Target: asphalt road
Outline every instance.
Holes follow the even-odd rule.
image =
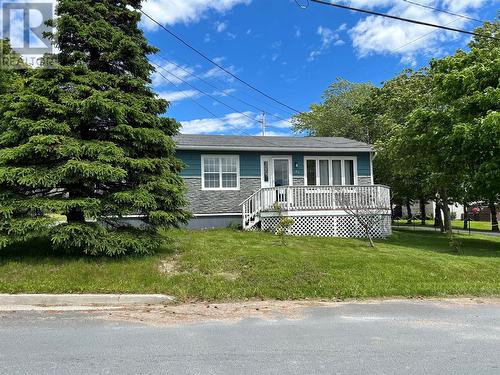
[[[0,313],[0,374],[272,374],[500,374],[500,303],[468,303],[392,301],[382,303],[341,305],[333,307],[308,309],[304,319],[268,321],[248,319],[235,323],[202,323],[169,327],[159,327],[127,322],[117,322],[98,319],[92,314],[68,312],[64,313],[32,312]]]

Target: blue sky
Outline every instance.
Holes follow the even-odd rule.
[[[357,82],[371,82],[377,85],[409,67],[416,68],[426,65],[432,57],[441,57],[452,53],[458,48],[465,48],[469,37],[465,35],[348,11],[312,3],[305,9],[301,9],[294,0],[145,0],[143,9],[158,21],[235,74],[272,96],[300,111],[307,111],[311,103],[320,102],[323,91],[338,77]],[[141,26],[150,42],[161,50],[159,55],[150,58],[159,68],[153,79],[154,90],[172,103],[166,115],[181,121],[183,133],[260,135],[259,119],[262,111],[267,113],[268,135],[282,135],[291,133],[289,120],[293,112],[254,92],[218,69],[187,48],[154,24],[145,20]],[[340,3],[442,25],[470,30],[481,24],[474,21],[416,6],[404,0],[337,0]],[[500,0],[410,0],[417,3],[437,7],[483,20],[493,19],[500,8]],[[22,46],[22,22],[12,36],[13,44],[18,38]],[[36,3],[56,0],[27,0]],[[31,21],[40,23],[35,14]],[[307,0],[296,0],[302,4],[307,4]],[[197,90],[210,94],[213,98],[208,97]]]
[[[468,36],[380,18],[311,3],[307,9],[302,9],[292,0],[149,0],[145,5],[145,11],[221,64],[257,87],[300,111],[307,111],[311,103],[320,101],[322,92],[338,77],[357,82],[370,82],[377,84],[392,77],[405,68],[423,66],[433,57],[440,57],[452,53],[458,48],[465,48]],[[146,22],[143,27],[150,42],[160,48],[162,57],[152,58],[155,63],[163,68],[158,70],[176,84],[169,83],[157,74],[154,78],[155,90],[172,101],[168,115],[183,123],[183,133],[240,134],[260,134],[256,107],[268,113],[269,135],[288,134],[290,124],[278,118],[289,119],[292,112],[253,92],[215,68],[157,27]],[[355,0],[344,3],[402,16],[465,29],[472,29],[480,24],[465,19],[415,6],[402,0]],[[493,19],[498,11],[499,1],[475,0],[414,0],[420,3],[439,7],[480,19]],[[245,116],[198,92],[192,87],[176,79],[171,73],[245,114]],[[228,93],[254,105],[249,106],[227,95]],[[187,73],[193,73],[211,83],[215,88]],[[193,100],[207,108],[212,114],[198,106]],[[181,69],[162,58],[173,62],[186,70]]]

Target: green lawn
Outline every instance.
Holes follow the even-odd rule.
[[[472,221],[471,224],[471,230],[490,231],[491,231],[492,227],[491,226],[491,222],[477,221]],[[456,229],[463,229],[463,221],[461,220],[453,220],[452,223],[452,227]],[[405,220],[396,220],[396,225],[407,225],[407,221]],[[421,224],[420,220],[414,220],[412,225],[420,226]],[[433,220],[429,220],[426,222],[426,226],[432,227],[433,225]]]
[[[463,253],[459,255],[450,252],[446,237],[440,233],[399,230],[387,241],[377,241],[377,249],[369,248],[364,240],[327,238],[290,238],[288,247],[283,247],[278,238],[270,234],[237,232],[228,229],[207,231],[173,231],[168,234],[174,239],[169,247],[150,257],[128,257],[119,259],[91,258],[52,255],[46,243],[32,244],[28,249],[13,248],[0,250],[0,292],[15,293],[21,292],[40,293],[124,292],[161,293],[173,294],[182,301],[197,300],[237,300],[251,298],[284,299],[324,298],[361,298],[391,296],[429,296],[474,295],[481,296],[500,295],[500,238],[472,235],[459,236],[463,246]]]

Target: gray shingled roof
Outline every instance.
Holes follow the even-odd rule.
[[[215,135],[179,135],[173,138],[177,144],[177,149],[182,150],[224,150],[231,151],[244,150],[292,151],[341,152],[360,152],[373,151],[373,147],[367,144],[345,138],[335,137],[273,137],[251,136]]]

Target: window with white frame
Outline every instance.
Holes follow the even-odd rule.
[[[353,157],[305,157],[305,181],[307,186],[347,185],[357,185],[357,158]]]
[[[202,155],[202,185],[204,190],[235,190],[239,189],[239,157],[236,155],[225,155],[221,156],[217,155]]]

